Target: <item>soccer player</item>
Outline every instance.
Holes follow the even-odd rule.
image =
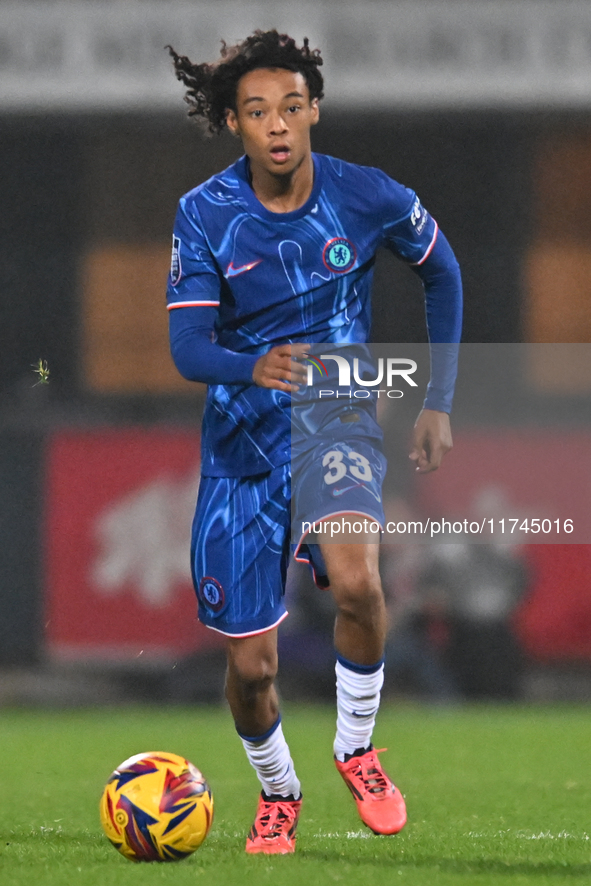
[[[282,600],[290,543],[290,396],[302,386],[309,343],[348,344],[367,342],[370,324],[370,291],[374,258],[378,246],[390,248],[417,272],[425,287],[428,332],[432,343],[458,343],[461,323],[461,286],[458,265],[446,240],[415,194],[378,171],[311,152],[311,137],[323,95],[320,52],[274,31],[258,31],[233,47],[228,46],[214,64],[196,64],[170,49],[178,79],[186,85],[189,114],[205,119],[214,134],[226,127],[243,142],[244,157],[181,198],[175,223],[168,293],[171,353],[183,377],[209,384],[202,433],[202,475],[192,537],[192,569],[201,622],[227,636],[226,694],[239,736],[262,785],[257,814],[245,844],[247,853],[293,853],[301,801],[300,785],[283,732],[274,682],[277,669],[277,627],[287,614]],[[298,557],[311,563],[318,585],[329,588],[338,606],[335,628],[337,704],[334,763],[355,798],[361,819],[377,834],[397,834],[407,821],[404,800],[382,768],[371,740],[382,684],[386,618],[374,535],[356,543],[325,544],[322,535],[300,541]],[[347,404],[340,418],[355,444],[337,451],[326,428],[320,428],[302,476],[318,478],[314,517],[335,514],[334,486],[348,470],[362,481],[339,487],[338,514],[384,522],[378,483],[382,472],[379,432],[371,406]],[[455,348],[444,348],[432,357],[432,378],[415,429],[411,455],[420,473],[436,469],[451,444],[449,414],[455,376]],[[298,507],[305,519],[307,485],[300,483]]]

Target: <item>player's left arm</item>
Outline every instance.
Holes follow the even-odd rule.
[[[451,248],[442,231],[437,229],[435,233],[436,239],[424,260],[411,265],[421,279],[425,292],[426,316],[430,347],[431,375],[423,407],[414,426],[409,458],[415,462],[417,472],[425,473],[438,469],[444,456],[453,446],[449,415],[451,411],[457,371],[459,344],[461,336],[463,302],[461,277],[459,265]]]
[[[385,200],[380,210],[384,213],[383,238],[384,245],[407,262],[420,278],[424,286],[427,328],[430,346],[431,375],[423,407],[415,424],[410,455],[420,473],[437,470],[444,456],[453,446],[449,418],[453,399],[461,334],[463,301],[460,268],[449,243],[435,221],[423,206],[416,194],[382,174],[380,192]]]

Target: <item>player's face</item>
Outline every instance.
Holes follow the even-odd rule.
[[[310,100],[308,87],[302,74],[279,68],[262,68],[249,72],[240,79],[237,91],[237,110],[228,110],[227,123],[230,130],[241,137],[244,149],[252,164],[273,174],[282,175],[291,174],[311,153],[310,129],[318,120],[318,99]]]

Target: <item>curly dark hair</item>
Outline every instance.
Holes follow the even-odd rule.
[[[322,99],[324,82],[319,68],[323,63],[319,49],[310,50],[308,38],[304,38],[302,48],[297,47],[294,39],[285,34],[280,34],[275,30],[264,31],[258,30],[240,43],[230,47],[222,40],[221,58],[213,64],[194,64],[185,56],[179,56],[171,46],[167,47],[173,59],[176,76],[188,88],[184,100],[190,105],[189,116],[204,118],[211,133],[220,133],[226,125],[226,114],[228,109],[236,110],[236,98],[238,82],[246,73],[259,68],[282,68],[301,73],[306,81],[311,99]]]

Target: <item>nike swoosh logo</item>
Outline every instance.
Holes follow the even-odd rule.
[[[251,270],[259,264],[263,260],[259,258],[259,260],[246,264],[237,268],[234,267],[232,262],[228,265],[226,273],[226,277],[233,277],[243,273]]]
[[[333,496],[336,497],[341,495],[348,491],[353,490],[351,489],[357,488],[364,485],[360,482],[347,487],[333,490]]]

